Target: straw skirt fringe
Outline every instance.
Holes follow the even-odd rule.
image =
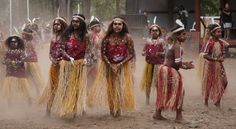
[[[184,89],[183,87],[181,74],[176,70],[173,68],[162,65],[161,65],[159,69],[158,70],[158,77],[157,96],[156,103],[157,109],[169,110],[168,109],[174,110],[181,109],[182,107],[184,95]]]
[[[37,62],[27,62],[27,74],[29,74],[28,77],[30,80],[31,83],[32,81],[35,86],[36,91],[38,95],[40,94],[42,90],[44,85],[44,81],[42,77],[43,77],[41,73],[40,68]]]
[[[39,99],[39,103],[40,105],[43,104],[47,103],[49,109],[50,108],[51,108],[53,100],[54,100],[56,92],[58,87],[59,79],[59,74],[60,66],[59,64],[55,65],[56,64],[51,64],[49,72],[49,79],[47,84],[46,87],[45,87],[43,92]]]
[[[133,111],[135,108],[134,96],[133,85],[132,67],[130,62],[125,64],[124,65],[118,72],[119,73],[114,73],[111,68],[107,66],[104,62],[102,62],[99,67],[97,76],[96,77],[95,82],[89,94],[88,102],[90,106],[95,106],[99,105],[100,106],[104,104],[106,105],[108,104],[109,106],[114,112],[118,110]]]
[[[86,67],[83,63],[83,59],[74,61],[74,64],[68,61],[61,61],[60,64],[59,82],[58,87],[54,101],[53,100],[52,112],[54,112],[61,117],[72,117],[76,115],[81,115],[84,110],[85,112],[86,88],[86,82],[87,84],[86,75]]]
[[[3,97],[5,97],[5,98],[10,100],[15,99],[23,99],[27,100],[31,99],[31,95],[29,89],[29,84],[26,78],[20,78],[9,76],[4,79],[4,80],[2,92],[3,92]]]
[[[224,68],[223,64],[219,62],[205,61],[202,77],[202,95],[206,98],[210,97],[209,98],[214,101],[212,102],[217,102],[223,95],[228,82],[227,81],[226,73]]]

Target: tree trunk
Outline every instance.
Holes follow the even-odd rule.
[[[52,6],[53,14],[54,18],[55,17],[59,16],[58,11],[58,9],[59,5],[58,0],[53,0]]]
[[[66,6],[67,4],[67,0],[58,0],[59,2],[59,12],[60,16],[67,18],[67,6]]]
[[[119,16],[120,14],[120,0],[116,0],[116,15]]]
[[[71,0],[67,0],[67,19],[69,20],[71,17],[72,10],[71,9]]]
[[[83,12],[82,12],[86,18],[87,19],[91,18],[90,17],[90,12],[91,4],[91,0],[83,0],[82,9],[83,7]]]

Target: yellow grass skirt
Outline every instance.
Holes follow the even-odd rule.
[[[61,117],[72,117],[76,115],[81,115],[84,110],[85,112],[86,88],[87,79],[86,74],[86,67],[83,63],[83,59],[79,60],[74,61],[74,66],[71,62],[62,60],[60,63],[60,65],[59,82],[57,91],[53,102],[52,111]]]
[[[204,57],[204,53],[200,53],[199,55],[198,62],[197,73],[199,78],[202,84],[203,79],[203,75],[206,74],[203,72],[206,72],[204,67],[206,66],[207,61]]]
[[[44,80],[43,80],[39,65],[38,64],[37,62],[27,62],[27,74],[29,75],[27,75],[30,82],[30,83],[32,82],[35,87],[37,95],[39,95],[41,92],[44,86]]]
[[[140,87],[142,91],[146,91],[147,88],[150,88],[154,85],[156,88],[157,80],[157,70],[158,66],[161,66],[159,65],[155,65],[146,63],[143,71],[142,78],[140,83]]]
[[[97,76],[96,77],[94,84],[91,89],[89,94],[88,101],[89,106],[98,106],[105,105],[109,104],[110,110],[111,108],[115,112],[120,109],[123,110],[129,111],[133,111],[135,108],[134,96],[133,85],[134,85],[132,73],[132,62],[125,63],[122,67],[118,72],[117,74],[114,73],[111,68],[107,66],[104,62],[102,62],[99,67]]]
[[[7,98],[9,100],[16,100],[23,99],[29,101],[27,100],[31,99],[31,95],[29,91],[29,84],[26,78],[20,78],[9,76],[4,79],[3,88],[2,86],[3,97]]]
[[[60,65],[51,64],[49,72],[49,79],[47,84],[39,99],[39,104],[43,104],[47,103],[50,109],[52,104],[52,103],[54,99],[58,86],[59,80],[59,75]]]
[[[204,98],[209,98],[214,101],[212,102],[217,102],[223,95],[228,82],[227,81],[226,73],[224,68],[223,63],[210,61],[206,60],[203,56],[203,53],[200,53],[199,58],[198,74],[200,78],[202,86],[202,94]]]
[[[204,67],[203,71],[204,70],[202,78],[202,94],[205,98],[209,97],[213,102],[217,102],[218,100],[222,98],[223,95],[227,86],[227,79],[225,70],[223,64],[219,62],[207,61],[205,61]]]

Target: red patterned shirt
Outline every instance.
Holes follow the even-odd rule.
[[[65,47],[65,51],[68,55],[76,60],[83,59],[85,58],[86,48],[86,43],[85,41],[81,41],[72,37],[69,39],[70,40],[66,42]],[[68,57],[65,57],[64,55],[64,59],[69,61]]]
[[[17,77],[21,78],[26,77],[25,70],[24,61],[25,63],[25,51],[16,49],[17,50],[9,50],[7,51],[5,56],[4,63],[6,66],[6,76],[10,76]]]

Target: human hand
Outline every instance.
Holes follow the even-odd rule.
[[[193,69],[195,67],[193,63],[193,61],[188,61],[190,62],[186,62],[187,68],[189,69]]]
[[[223,62],[224,60],[223,56],[220,57],[216,60],[219,62]]]
[[[72,64],[73,66],[74,64],[74,58],[70,57],[69,56],[70,61]]]

